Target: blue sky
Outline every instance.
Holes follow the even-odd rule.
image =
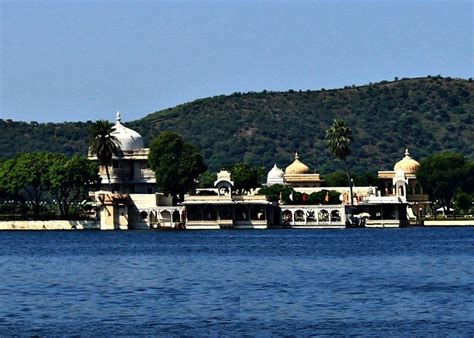
[[[114,119],[115,111],[120,110],[125,121],[138,119],[152,112],[204,97],[248,91],[334,88],[405,77],[438,75],[467,78],[473,77],[473,4],[469,1],[452,0],[439,2],[427,1],[246,1],[236,2],[186,1],[18,1],[0,0],[1,42],[1,98],[0,118],[42,122],[81,121],[101,119]]]

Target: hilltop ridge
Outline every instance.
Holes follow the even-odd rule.
[[[298,152],[305,163],[313,169],[325,173],[340,168],[340,164],[328,153],[324,140],[325,132],[334,118],[343,118],[352,129],[354,136],[353,155],[348,159],[356,170],[363,171],[391,168],[396,161],[402,157],[406,146],[414,157],[419,160],[433,152],[448,149],[459,151],[470,157],[474,157],[474,85],[472,80],[445,78],[437,76],[383,82],[359,86],[347,86],[341,89],[275,92],[269,91],[230,94],[200,99],[150,114],[141,119],[127,123],[129,127],[135,129],[144,136],[146,142],[163,130],[172,130],[182,134],[185,139],[199,146],[210,169],[216,171],[228,164],[244,161],[269,167],[276,163],[283,168],[293,161],[294,152]],[[87,149],[87,131],[91,122],[46,123],[42,124],[0,120],[0,157],[9,157],[23,151],[49,151],[85,154]]]

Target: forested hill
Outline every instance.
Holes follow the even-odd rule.
[[[353,154],[350,159],[351,164],[360,170],[390,169],[395,161],[402,157],[405,147],[409,148],[413,157],[419,160],[433,152],[448,149],[459,151],[470,157],[474,158],[474,84],[471,80],[444,78],[438,76],[394,81],[332,90],[246,93],[237,93],[202,99],[151,114],[142,119],[126,124],[145,136],[145,143],[162,130],[173,130],[183,135],[185,139],[199,146],[210,169],[216,171],[225,165],[242,161],[264,165],[269,168],[276,162],[281,168],[291,163],[295,150],[307,165],[319,172],[326,173],[342,166],[328,153],[324,140],[325,132],[334,118],[343,118],[352,129],[354,136]],[[19,152],[41,150],[85,154],[87,147],[87,132],[91,122],[38,124],[0,120],[0,157],[10,157]]]

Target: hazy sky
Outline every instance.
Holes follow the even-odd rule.
[[[115,111],[120,110],[125,121],[141,118],[151,112],[203,97],[247,91],[333,88],[405,77],[437,75],[467,78],[473,77],[473,6],[470,1],[305,1],[244,1],[240,2],[186,1],[12,1],[0,0],[1,42],[1,103],[0,118],[30,121],[68,121],[114,119]]]

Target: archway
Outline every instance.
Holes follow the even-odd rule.
[[[294,217],[296,222],[303,222],[305,221],[304,212],[303,210],[297,210]]]
[[[341,218],[339,210],[332,210],[330,216],[331,214],[331,222],[340,222],[341,220]]]
[[[323,209],[318,213],[318,220],[322,222],[330,221],[329,220],[329,212],[327,210]]]
[[[284,210],[282,213],[282,218],[284,222],[288,222],[288,223],[292,222],[293,218],[293,216],[290,210]]]

